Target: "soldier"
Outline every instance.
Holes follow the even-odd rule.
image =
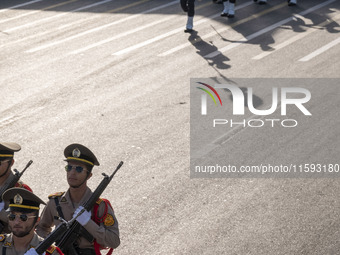
[[[235,14],[235,4],[236,0],[223,0],[224,9],[222,13],[221,14],[222,18],[223,17],[233,18]]]
[[[34,230],[39,221],[39,209],[40,204],[45,204],[41,199],[31,192],[22,188],[10,188],[2,196],[3,200],[9,203],[8,226],[11,233],[4,235],[0,235],[0,255],[24,255],[22,254],[30,255],[34,247],[38,246],[43,239],[36,234]],[[46,251],[46,255],[62,254],[56,247],[52,246]]]
[[[53,226],[57,226],[61,223],[58,219],[59,216],[69,221],[83,209],[83,205],[90,197],[92,192],[87,185],[87,182],[92,175],[92,169],[94,165],[99,166],[99,163],[95,155],[86,147],[80,144],[71,144],[65,148],[64,152],[65,160],[67,164],[65,168],[67,173],[67,181],[69,185],[69,189],[65,192],[60,192],[50,195],[46,206],[43,211],[39,225],[37,227],[37,233],[45,238],[51,231]],[[82,235],[73,246],[79,254],[100,254],[100,248],[109,247],[111,252],[113,248],[118,247],[120,243],[118,223],[109,201],[103,199],[99,199],[94,207],[90,212],[86,211],[79,216],[77,220],[84,228],[95,240],[91,242]],[[61,247],[63,252],[67,254],[67,249],[65,252],[65,247]]]
[[[184,32],[189,33],[193,32],[193,20],[195,12],[194,5],[195,0],[180,0],[180,3],[182,8],[184,12],[187,12],[187,21],[186,28],[184,31]]]
[[[0,142],[0,190],[4,193],[6,189],[6,186],[10,180],[14,175],[11,169],[15,161],[14,158],[14,152],[17,152],[21,150],[20,145],[16,143],[6,142]],[[0,229],[1,227],[0,233],[10,233],[7,226],[8,220],[6,210],[8,206],[4,201],[0,201]],[[21,187],[26,189],[32,192],[32,189],[21,181],[18,181],[15,185],[15,187]]]

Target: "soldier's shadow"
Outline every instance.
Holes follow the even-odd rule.
[[[331,9],[326,9],[325,11],[316,13],[310,13],[306,19],[310,21],[308,24],[298,16],[295,16],[291,22],[285,26],[282,26],[281,29],[290,29],[295,32],[297,33],[301,33],[306,32],[307,29],[312,28],[320,30],[324,30],[328,32],[329,33],[339,33],[340,31],[340,27],[339,23],[331,18],[330,19],[330,14],[333,14],[335,11]]]
[[[209,41],[209,43],[205,41],[199,36],[197,31],[192,31],[194,32],[191,32],[189,37],[188,39],[191,44],[197,49],[196,53],[206,60],[210,66],[211,66],[217,69],[227,69],[231,67],[228,63],[224,63],[231,60],[223,54],[221,54],[218,56],[210,58],[205,57],[206,55],[210,53],[218,50],[218,48],[214,45],[212,41]]]
[[[326,9],[322,11],[314,12],[309,13],[305,18],[301,18],[300,13],[306,10],[299,5],[292,7],[287,7],[283,11],[279,10],[273,11],[270,13],[279,15],[286,14],[282,17],[288,18],[292,16],[291,20],[272,30],[267,32],[260,36],[255,36],[259,29],[264,29],[257,26],[262,22],[271,25],[267,18],[261,17],[254,19],[254,22],[248,22],[239,26],[234,26],[234,30],[243,35],[247,40],[234,40],[216,32],[224,42],[231,43],[240,43],[258,45],[264,51],[271,51],[275,50],[275,46],[273,46],[275,42],[274,35],[281,30],[291,30],[295,33],[305,33],[310,28],[325,30],[330,33],[340,33],[340,25],[336,21],[331,19],[328,15],[336,12],[332,9]],[[244,12],[240,11],[239,13],[241,17],[236,17],[231,21],[223,19],[222,18],[223,24],[232,24],[237,22],[244,17]],[[257,6],[253,8],[254,13],[262,9],[271,8],[269,4],[260,8]],[[327,20],[328,22],[322,26],[318,25],[326,22]],[[312,21],[306,24],[306,19]]]

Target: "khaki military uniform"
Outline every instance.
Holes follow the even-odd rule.
[[[23,255],[24,253],[21,254],[16,252],[14,246],[13,240],[13,236],[12,234],[8,234],[6,235],[0,235],[0,255]],[[28,251],[30,248],[34,248],[38,246],[40,242],[41,242],[45,239],[43,239],[36,234],[35,233],[30,243],[27,248]],[[56,248],[55,246],[51,246],[47,251],[46,249],[46,255],[59,255],[59,253]]]
[[[1,230],[1,234],[10,233],[9,229],[8,228],[8,217],[7,219],[8,212],[6,212],[6,210],[8,207],[8,202],[6,202],[5,205],[4,210],[0,211],[0,221],[1,223],[4,227],[2,231]],[[29,186],[25,184],[21,181],[18,181],[16,185],[14,186],[17,187],[24,188],[32,192],[32,190]],[[0,190],[7,185],[7,184],[14,176],[13,172],[11,172],[8,178],[4,184],[0,186]]]
[[[40,222],[36,230],[39,235],[45,237],[51,232],[53,226],[58,226],[61,222],[54,217],[59,216],[56,207],[55,198],[59,201],[65,220],[71,220],[74,212],[79,206],[84,204],[89,199],[92,194],[93,193],[88,187],[82,199],[78,204],[74,204],[71,200],[69,192],[56,193],[49,196],[49,200],[42,213]],[[105,207],[106,209],[105,202],[99,202],[98,213],[99,218],[103,217],[103,221],[98,225],[91,219],[84,227],[96,240],[101,246],[106,247],[114,248],[118,247],[120,243],[119,234],[118,223],[113,210],[110,206],[108,206],[106,215],[104,217]],[[93,243],[90,242],[81,236],[77,242],[79,249],[94,249]],[[93,209],[92,214],[93,216]]]

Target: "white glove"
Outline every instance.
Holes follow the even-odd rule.
[[[91,212],[90,212],[86,210],[84,210],[84,212],[78,217],[75,219],[83,226],[87,224],[91,217]],[[78,215],[79,212],[85,208],[83,206],[79,206],[76,210],[73,215],[73,219],[76,215]]]
[[[39,255],[34,248],[30,248],[24,255]],[[47,254],[45,252],[44,251],[43,255]]]
[[[3,210],[5,205],[4,201],[3,201],[1,202],[0,203],[0,211],[2,211]]]

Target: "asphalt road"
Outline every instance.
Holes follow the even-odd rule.
[[[125,163],[103,195],[111,201],[120,225],[121,245],[114,254],[340,254],[339,179],[335,178],[234,178],[190,179],[189,159],[190,123],[190,78],[218,77],[227,80],[234,78],[340,78],[339,55],[340,3],[334,0],[300,0],[296,7],[288,7],[286,1],[268,0],[268,5],[258,5],[249,0],[238,1],[235,19],[220,18],[222,6],[207,0],[196,1],[195,32],[191,34],[184,33],[186,18],[177,1],[153,0],[130,1],[126,0],[86,1],[75,0],[65,1],[39,0],[35,1],[3,0],[0,4],[0,120],[1,140],[18,142],[23,148],[17,153],[15,167],[20,171],[31,158],[34,162],[22,178],[41,197],[47,199],[48,194],[68,189],[65,175],[63,149],[71,143],[81,143],[92,149],[101,163],[88,183],[93,190],[102,179],[101,172],[110,173],[122,159]],[[282,137],[272,140],[276,133],[270,130],[259,132],[249,128],[225,137],[233,147],[232,159],[239,160],[245,155],[260,161],[281,158],[288,161],[302,155],[303,160],[324,159],[339,163],[339,87],[318,87],[311,107],[318,117],[315,124],[308,124],[308,129],[292,133],[288,142]]]

